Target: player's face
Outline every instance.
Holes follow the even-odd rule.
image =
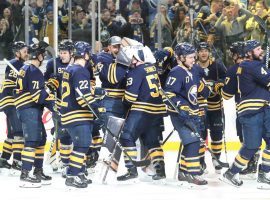
[[[195,53],[191,54],[190,54],[185,57],[185,62],[183,63],[187,66],[185,67],[192,68],[193,64],[194,66],[195,60]]]
[[[262,48],[261,47],[260,45],[259,47],[257,47],[252,51],[253,57],[259,60],[263,60],[263,56],[264,52]]]
[[[60,50],[59,52],[59,56],[63,64],[64,63],[69,63],[71,55],[70,57],[70,55],[69,51],[64,50]]]
[[[115,58],[118,53],[120,49],[120,45],[116,44],[118,45],[110,45],[108,46],[109,50],[113,55]]]
[[[199,60],[200,62],[204,62],[208,61],[209,57],[209,50],[207,49],[201,49],[198,53]]]
[[[28,51],[27,47],[23,47],[25,48],[20,49],[20,56],[22,60],[26,61],[28,58]]]

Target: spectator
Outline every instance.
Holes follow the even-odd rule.
[[[172,30],[173,32],[172,26],[167,14],[167,6],[164,4],[163,3],[160,7],[160,13],[161,31],[161,48],[167,47],[172,45]],[[158,50],[158,27],[159,15],[157,14],[151,26],[150,31],[150,37],[151,47],[152,51]]]
[[[226,54],[226,58],[225,60],[227,65],[230,66],[232,65],[232,59],[228,57],[229,55],[229,49],[228,47],[233,43],[237,41],[243,41],[245,36],[245,32],[244,30],[246,22],[251,16],[250,12],[243,8],[240,8],[239,2],[236,0],[231,0],[229,4],[224,8],[222,14],[217,21],[215,25],[215,26],[219,31],[223,33],[223,37],[222,40],[226,42],[224,46]],[[242,14],[240,17],[239,12],[240,10]]]
[[[104,9],[102,12],[101,19],[101,31],[107,31],[109,33],[110,37],[113,36],[119,36],[120,27],[115,23],[117,22],[112,21],[111,14],[109,10],[108,9]]]
[[[2,60],[4,58],[11,59],[12,55],[12,52],[10,47],[11,47],[13,40],[13,34],[6,19],[2,18],[0,21],[0,59]]]
[[[176,35],[176,33],[180,30],[178,29],[183,29],[184,24],[186,16],[186,11],[184,7],[178,7],[176,11],[176,13],[172,22],[173,34],[175,37]]]
[[[141,11],[139,8],[138,10],[134,10],[132,11],[132,15],[129,16],[129,20],[127,24],[122,32],[128,33],[127,34],[123,36],[125,36],[135,40],[146,45],[149,45],[149,33],[147,30],[147,28],[141,16]]]
[[[79,7],[76,11],[75,16],[75,21],[72,26],[72,29],[75,30],[80,29],[84,30],[87,29],[91,29],[91,25],[88,21],[88,18],[86,16],[86,11]]]
[[[26,40],[23,38],[24,30],[24,20],[23,16],[22,9],[23,8],[19,0],[12,0],[11,3],[11,7],[10,7],[12,15],[12,28],[14,35],[14,41],[21,40]]]
[[[245,27],[247,32],[246,40],[256,40],[260,42],[263,45],[265,38],[265,32],[256,21],[253,16],[247,22]],[[255,8],[255,12],[254,14],[265,20],[268,16],[268,14],[267,9],[262,1],[260,1],[256,3]]]
[[[178,29],[176,33],[176,37],[177,43],[187,42],[191,44],[194,44],[196,47],[199,42],[199,38],[198,31],[195,29],[192,30],[191,27],[190,20],[189,16],[186,16],[182,27]],[[193,39],[192,37],[193,35]]]

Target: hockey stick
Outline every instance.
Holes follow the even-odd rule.
[[[57,116],[55,117],[53,117],[54,127],[54,132],[50,147],[48,152],[46,162],[52,166],[54,169],[56,165],[55,163],[56,161],[56,153],[53,158],[52,156],[51,158],[52,154],[52,150],[55,148],[57,148],[57,144],[58,130],[58,123]],[[52,56],[53,60],[53,73],[55,77],[57,75],[56,66],[56,54],[54,48],[51,47],[51,46],[47,46],[45,50]],[[55,100],[55,105],[57,101],[57,93],[55,90],[54,94]],[[58,115],[56,110],[55,115]]]
[[[162,144],[162,145],[166,145],[165,144],[169,139],[175,130],[174,128],[165,139]]]
[[[14,72],[18,75],[19,75],[19,71],[5,58],[3,60]]]
[[[173,178],[175,179],[173,180],[179,180],[177,178],[177,174],[179,167],[179,161],[181,154],[183,146],[182,142],[180,142],[180,144],[177,157],[175,169]]]
[[[143,160],[137,161],[133,160],[127,152],[125,148],[121,145],[117,137],[115,137],[113,133],[103,124],[103,126],[108,133],[112,136],[112,138],[119,147],[127,157],[132,164],[137,167],[146,166],[150,164],[150,160]],[[79,95],[84,101],[88,107],[97,119],[100,119],[99,114],[94,110],[85,97],[79,89],[80,88],[75,88],[76,91]]]
[[[158,85],[159,90],[163,93],[163,94],[168,101],[178,114],[180,113],[180,110],[178,108],[170,98],[166,95],[164,90],[163,90],[159,84]],[[208,150],[210,153],[213,159],[217,161],[217,162],[221,167],[228,168],[229,166],[229,164],[227,163],[225,163],[219,160],[214,154],[212,150],[208,148]],[[192,128],[194,127],[191,127],[186,124],[185,125],[186,127],[197,135],[198,135],[199,139],[200,137],[201,142],[204,142],[197,132],[195,132],[197,131]]]
[[[255,20],[261,27],[264,31],[265,33],[266,39],[267,37],[266,42],[266,46],[267,44],[266,51],[266,69],[268,69],[269,65],[269,50],[270,52],[269,42],[270,38],[269,37],[269,30],[267,26],[267,19],[265,22],[263,19],[256,15],[253,16]]]

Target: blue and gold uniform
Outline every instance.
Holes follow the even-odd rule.
[[[100,79],[102,83],[102,88],[106,89],[107,95],[105,96],[116,99],[121,99],[124,95],[126,82],[125,81],[126,74],[128,70],[126,66],[119,64],[115,63],[112,54],[104,52],[102,52],[97,56],[98,65],[102,65],[99,75]],[[106,106],[106,111],[112,111],[113,108],[107,108]]]
[[[188,128],[184,125],[188,120],[192,123],[196,130],[198,130],[198,125],[197,120],[199,111],[198,100],[197,102],[198,89],[197,82],[200,81],[195,79],[199,77],[194,76],[194,70],[188,70],[183,67],[176,66],[169,73],[165,87],[166,94],[180,110],[180,113],[173,109],[169,102],[165,101],[168,106],[168,111],[170,115],[171,120],[179,135],[184,146],[182,153],[180,165],[180,170],[188,173],[195,174],[199,174],[200,172],[199,152],[200,144],[200,136],[195,134]],[[192,146],[193,146],[193,150],[187,150]]]
[[[24,146],[22,126],[21,122],[18,118],[16,113],[16,109],[14,101],[15,101],[13,95],[13,91],[16,87],[17,72],[16,72],[8,66],[7,65],[5,72],[5,79],[2,86],[0,94],[0,110],[4,112],[6,114],[7,118],[7,127],[8,129],[7,138],[4,142],[3,148],[3,152],[1,156],[1,158],[8,160],[10,159],[12,152],[13,154],[13,159],[17,161],[21,161],[21,152]],[[23,60],[14,58],[16,59],[14,59],[10,60],[10,63],[19,71],[20,69],[23,65]]]
[[[226,74],[226,77],[224,86],[221,91],[221,93],[222,97],[226,100],[228,100],[234,97],[236,105],[236,109],[237,108],[240,100],[240,95],[238,90],[238,86],[237,75],[236,75],[239,65],[240,64],[235,64],[229,68]],[[238,116],[237,115],[236,122],[236,126],[237,134],[241,142],[243,141],[241,126],[239,122]]]
[[[223,107],[222,103],[222,99],[219,93],[217,92],[212,92],[210,96],[207,99],[206,123],[206,128],[210,130],[211,142],[211,148],[216,157],[219,158],[221,154],[222,146],[223,127],[222,114],[222,107]],[[214,61],[213,63],[210,59],[209,66],[205,68],[204,69],[205,75],[204,77],[207,82],[212,83],[225,79],[225,70],[221,63]],[[207,137],[207,130],[206,130],[202,133],[202,137],[205,141]],[[202,98],[200,101],[204,106],[206,102]],[[219,170],[216,165],[216,170]]]
[[[50,94],[52,91],[57,89],[58,85],[58,81],[50,81],[45,85],[43,74],[39,68],[41,66],[44,59],[44,54],[48,45],[48,44],[42,41],[29,46],[30,64],[25,65],[20,69],[17,80],[17,85],[15,95],[15,103],[17,110],[17,114],[22,123],[23,133],[25,141],[25,146],[22,152],[22,172],[20,177],[21,183],[21,187],[40,187],[42,181],[46,181],[48,185],[51,177],[45,175],[43,172],[44,147],[46,142],[46,133],[42,119],[43,110],[45,106],[52,110],[54,96]],[[35,168],[34,173],[35,177],[30,177],[29,174],[33,165]]]
[[[88,47],[89,45],[88,43],[79,41],[75,43],[75,48],[74,52],[75,60],[74,64],[68,66],[64,71],[62,79],[62,87],[61,110],[60,108],[62,126],[67,129],[68,132],[72,139],[73,145],[73,149],[70,156],[69,165],[67,173],[66,185],[76,187],[82,188],[87,187],[87,182],[83,180],[84,178],[86,154],[91,143],[93,126],[94,115],[88,108],[87,104],[88,103],[94,106],[95,99],[91,92],[92,86],[90,82],[91,78],[89,70],[85,67],[86,63],[86,58],[87,54],[89,55]],[[82,98],[76,91],[78,88],[84,96],[88,102],[87,103]]]
[[[60,112],[61,100],[61,89],[62,79],[63,73],[65,69],[69,64],[70,63],[63,63],[59,56],[55,60],[55,69],[56,71],[54,73],[54,62],[53,58],[48,61],[46,66],[46,70],[44,74],[45,81],[49,81],[48,80],[53,77],[56,78],[59,82],[59,87],[56,92],[57,97],[55,102],[56,104],[55,108],[57,112]],[[69,156],[71,152],[72,147],[72,143],[71,138],[67,132],[62,126],[60,120],[59,114],[54,111],[53,114],[53,118],[54,118],[53,122],[58,124],[53,126],[58,128],[57,133],[57,139],[56,141],[60,140],[60,148],[58,145],[61,160],[64,166],[68,165],[69,160]],[[72,42],[67,40],[65,40],[60,43],[59,48],[61,52],[61,50],[65,51],[69,51],[71,57],[71,53],[73,46]],[[55,147],[51,153],[50,159],[53,161],[55,159],[57,147],[58,142],[56,142]],[[56,129],[54,128],[51,130],[52,132]]]
[[[78,65],[73,64],[69,66],[64,70],[62,82],[62,94],[61,111],[60,109],[61,115],[61,122],[64,127],[73,127],[77,125],[83,124],[87,124],[92,123],[93,119],[94,119],[93,115],[87,107],[85,103],[80,96],[76,93],[75,88],[78,87],[83,93],[87,99],[90,103],[94,101],[94,98],[91,93],[90,88],[90,74],[88,70]]]
[[[199,114],[198,95],[199,92],[204,93],[204,89],[208,89],[201,80],[199,67],[194,65],[195,57],[195,49],[190,43],[179,43],[175,48],[175,54],[178,64],[170,72],[167,79],[165,87],[166,98],[165,102],[167,105],[171,120],[174,127],[177,131],[183,145],[182,154],[179,163],[178,180],[198,185],[204,185],[208,182],[198,177],[201,173],[199,152],[200,148],[200,136],[199,132],[200,120],[198,114]],[[177,106],[177,110],[172,107]],[[174,106],[170,105],[174,103]]]
[[[17,87],[15,97],[15,103],[19,117],[22,122],[23,126],[23,132],[25,140],[25,147],[22,153],[22,158],[23,164],[22,168],[30,171],[34,162],[36,168],[42,168],[43,164],[44,151],[44,147],[46,142],[46,133],[42,119],[43,109],[45,105],[51,105],[51,102],[53,99],[45,89],[45,81],[42,73],[39,68],[33,65],[24,65],[19,72],[17,83]],[[31,123],[28,121],[31,120]]]
[[[260,60],[260,56],[257,55],[264,51],[260,47],[260,43],[254,40],[245,41],[245,53],[247,59],[240,63],[236,73],[237,75],[238,91],[240,95],[239,103],[237,109],[239,120],[242,126],[243,140],[242,146],[232,165],[223,175],[225,181],[238,187],[242,185],[243,181],[236,179],[235,175],[243,170],[251,159],[259,149],[262,143],[262,139],[264,139],[266,146],[262,154],[262,162],[259,166],[259,171],[257,180],[258,188],[266,189],[270,189],[269,178],[265,175],[270,172],[270,164],[269,160],[270,154],[270,109],[269,105],[270,95],[269,91],[270,81],[270,70],[265,68],[265,63]]]
[[[126,89],[124,97],[124,102],[130,107],[129,114],[126,120],[120,140],[123,146],[131,157],[136,160],[137,156],[136,143],[135,145],[136,140],[140,137],[143,143],[149,151],[148,155],[157,173],[153,176],[153,180],[158,179],[165,178],[164,159],[164,154],[158,139],[160,132],[160,123],[164,114],[166,113],[166,107],[162,100],[158,86],[159,84],[159,80],[156,68],[153,64],[144,63],[146,64],[140,64],[132,68],[130,68],[127,77]],[[125,156],[125,163],[129,173],[133,173],[133,175],[137,176],[137,170]],[[118,181],[126,180],[126,175],[118,177]]]

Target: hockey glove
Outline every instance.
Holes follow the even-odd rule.
[[[56,91],[59,87],[59,81],[55,78],[50,78],[47,83],[47,87],[49,88],[51,92]]]
[[[100,99],[100,100],[104,98],[106,94],[106,92],[103,88],[97,87],[96,87],[94,91],[94,94],[95,98]]]
[[[221,93],[221,89],[224,87],[224,83],[222,82],[216,82],[214,85],[214,92],[220,94]]]

